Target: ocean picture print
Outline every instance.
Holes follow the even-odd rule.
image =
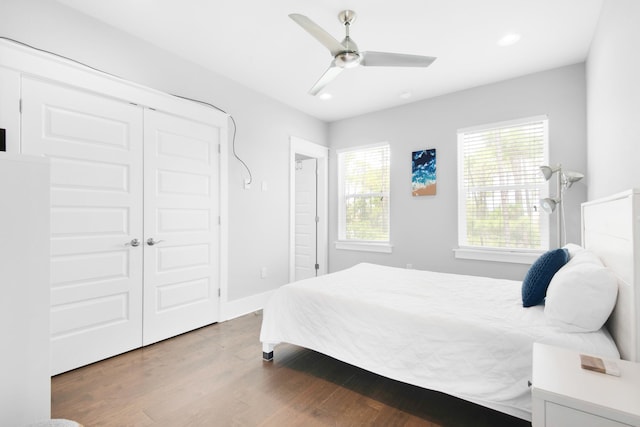
[[[412,152],[412,196],[436,195],[436,149],[434,148]]]

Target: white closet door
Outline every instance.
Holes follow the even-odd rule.
[[[56,374],[139,347],[142,341],[142,262],[143,246],[125,245],[136,238],[142,240],[142,108],[89,93],[32,79],[23,78],[22,153],[44,155],[51,159],[51,335],[52,373]]]
[[[218,160],[219,128],[171,115],[151,110],[145,110],[144,226],[145,232],[144,271],[144,328],[143,341],[145,345],[218,321],[219,315],[219,227],[218,223],[219,207],[219,165]],[[151,245],[149,239],[154,239],[157,243]]]
[[[300,280],[317,276],[317,271],[315,268],[317,257],[317,224],[316,220],[317,214],[317,160],[314,158],[302,160],[298,163],[295,176],[295,269],[295,280]]]

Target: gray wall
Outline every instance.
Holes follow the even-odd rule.
[[[383,141],[388,141],[391,146],[391,241],[394,246],[392,254],[379,254],[341,250],[336,250],[333,243],[337,238],[337,212],[335,204],[330,211],[330,271],[336,271],[362,261],[372,262],[401,267],[412,264],[413,268],[515,279],[522,279],[529,265],[462,260],[455,260],[453,250],[457,245],[457,129],[481,124],[545,114],[549,117],[550,145],[550,163],[562,163],[565,168],[585,172],[586,166],[586,140],[585,81],[584,64],[577,64],[414,103],[329,124],[329,137],[331,144],[331,177],[335,177],[335,149]],[[410,189],[410,155],[412,151],[433,147],[437,149],[437,196],[412,197]],[[567,230],[567,241],[579,242],[579,203],[586,199],[585,183],[577,183],[567,194],[566,202]],[[330,190],[330,200],[337,198],[337,186],[334,178]],[[555,220],[551,219],[551,242],[555,241]]]
[[[234,82],[75,11],[50,0],[0,0],[0,36],[9,37],[74,59],[129,80],[166,92],[199,99],[216,105],[232,114],[238,125],[236,145],[238,153],[252,169],[254,182],[250,190],[242,190],[244,171],[229,151],[229,299],[234,300],[274,289],[288,282],[289,224],[289,136],[294,135],[323,145],[327,144],[327,124],[284,105]],[[260,279],[260,267],[267,267],[268,278]],[[261,192],[262,181],[267,181],[268,192]]]
[[[602,197],[632,188],[640,188],[640,83],[640,0],[605,0],[598,28],[592,44],[587,62],[588,116],[588,171],[589,199]]]

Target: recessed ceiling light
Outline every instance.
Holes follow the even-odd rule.
[[[411,97],[412,96],[411,92],[407,91],[403,91],[399,96],[403,99],[407,99]]]
[[[521,35],[517,33],[508,33],[503,36],[503,37],[499,39],[497,43],[498,45],[503,47],[510,46],[515,44],[521,39]]]
[[[327,92],[320,94],[319,97],[322,100],[328,100],[332,98],[332,95],[329,93],[325,93]]]

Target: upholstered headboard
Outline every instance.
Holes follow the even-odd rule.
[[[616,305],[607,326],[617,345],[623,359],[640,362],[640,190],[634,189],[608,197],[588,202],[582,204],[582,246],[598,254],[601,259],[618,277],[619,290]]]

